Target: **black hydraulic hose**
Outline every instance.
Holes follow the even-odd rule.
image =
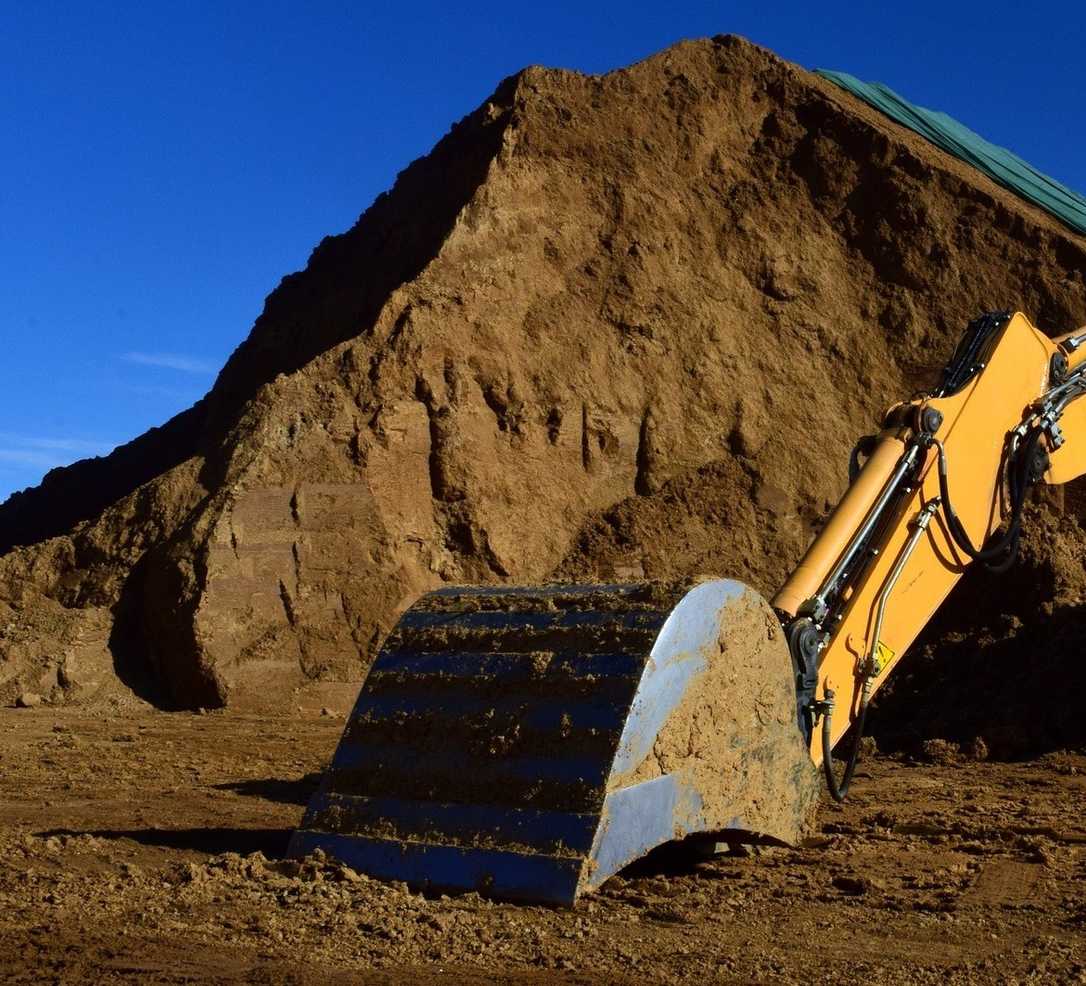
[[[994,332],[998,331],[1007,322],[1011,315],[1009,311],[987,313],[971,322],[955,350],[950,362],[944,370],[943,378],[936,396],[949,396],[961,388],[972,376],[978,368],[977,359]]]
[[[973,560],[982,561],[993,571],[1002,572],[1009,568],[1016,558],[1025,501],[1031,482],[1029,473],[1036,450],[1043,433],[1041,429],[1034,429],[1029,434],[1023,446],[1019,449],[1010,465],[1008,478],[1011,506],[1011,521],[1005,534],[995,543],[987,547],[975,548],[954,509],[949,492],[947,459],[944,445],[939,441],[935,442],[938,453],[938,474],[942,501],[948,529],[958,547]],[[991,565],[991,560],[1006,555],[1000,562]]]
[[[1019,540],[1017,536],[1012,544],[1007,550],[1006,556],[1001,562],[983,562],[987,571],[997,575],[1005,573],[1014,565],[1018,558]]]
[[[938,453],[938,474],[941,497],[949,531],[958,547],[972,559],[980,561],[999,556],[1007,549],[1008,541],[1006,537],[1001,538],[999,542],[986,549],[978,549],[974,547],[955,510],[949,493],[947,461],[944,444],[940,441],[935,442]]]
[[[840,803],[845,800],[857,765],[871,690],[871,677],[865,677],[857,717],[852,726],[854,737],[845,768],[840,781],[836,777],[833,764],[832,747],[832,691],[827,691],[826,696],[828,704],[823,713],[822,722],[822,736],[823,770],[828,790],[834,801]]]
[[[1017,560],[1025,502],[1030,489],[1039,477],[1033,474],[1035,456],[1043,433],[1041,429],[1035,429],[1031,434],[1025,446],[1025,451],[1019,455],[1016,462],[1012,464],[1008,477],[1012,510],[1012,519],[1008,529],[1009,545],[1006,558],[998,563],[985,562],[986,567],[995,574],[1000,574],[1008,570]]]

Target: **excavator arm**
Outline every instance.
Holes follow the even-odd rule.
[[[935,391],[888,409],[879,435],[860,444],[870,454],[818,537],[772,602],[784,624],[796,670],[800,724],[811,746],[812,759],[823,764],[831,794],[838,799],[847,791],[867,704],[968,567],[975,561],[998,571],[1014,563],[1021,526],[1021,512],[1030,487],[1038,482],[1063,483],[1086,472],[1086,401],[1077,401],[1086,391],[1086,331],[1051,341],[1019,312],[985,315],[970,325]],[[841,782],[833,774],[829,752],[852,725],[856,742]]]
[[[433,888],[474,890],[498,897],[570,904],[632,861],[667,841],[794,843],[803,836],[818,798],[820,766],[833,798],[843,798],[852,776],[867,704],[971,563],[1002,569],[1014,562],[1028,490],[1037,482],[1064,483],[1086,469],[1086,331],[1051,341],[1020,314],[1000,313],[971,323],[934,392],[888,409],[878,434],[861,440],[853,456],[851,485],[771,606],[753,589],[725,577],[664,583],[439,588],[406,610],[370,669],[333,760],[290,845],[294,856],[321,850],[372,876]],[[851,725],[856,738],[839,780],[830,753]]]

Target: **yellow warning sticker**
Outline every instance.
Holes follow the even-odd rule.
[[[879,639],[876,645],[875,652],[876,674],[880,674],[894,658],[895,652]]]

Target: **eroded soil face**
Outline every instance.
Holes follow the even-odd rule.
[[[1086,982],[1086,755],[1064,752],[1014,764],[956,758],[949,747],[929,744],[929,763],[877,757],[865,761],[846,807],[822,806],[816,835],[803,847],[701,861],[657,860],[627,872],[570,911],[490,903],[475,896],[423,896],[361,877],[328,861],[287,862],[281,855],[343,727],[342,719],[150,712],[117,720],[74,710],[33,709],[0,711],[0,981],[21,983],[148,983],[219,982],[368,983],[841,982],[847,977],[875,983]]]

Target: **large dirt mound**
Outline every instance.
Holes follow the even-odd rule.
[[[842,489],[848,448],[888,403],[929,383],[967,321],[983,310],[1020,307],[1053,334],[1086,322],[1086,241],[822,80],[739,38],[680,43],[637,65],[599,77],[532,67],[511,78],[381,196],[349,232],[322,242],[304,272],[285,278],[204,402],[109,457],[60,470],[0,507],[0,702],[34,691],[53,701],[135,694],[175,706],[329,704],[351,693],[395,616],[422,591],[444,582],[534,581],[552,576],[682,576],[701,571],[733,574],[768,592],[782,579]],[[1084,543],[1075,508],[1045,512],[1063,545]],[[1083,571],[1067,561],[1060,606],[1076,607]],[[1053,553],[1042,544],[1024,578],[1053,580]]]

